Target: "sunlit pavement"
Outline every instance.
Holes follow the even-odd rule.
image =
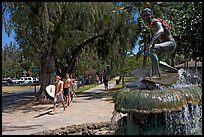
[[[52,104],[48,105],[43,105],[35,106],[31,108],[21,108],[17,110],[13,109],[9,109],[2,111],[2,135],[24,135],[42,131],[47,130],[52,130],[58,128],[72,125],[76,124],[76,125],[88,123],[96,123],[110,121],[111,119],[114,108],[114,104],[110,101],[105,101],[105,96],[108,91],[105,91],[104,85],[101,84],[96,87],[88,90],[80,94],[78,94],[76,98],[75,97],[72,104],[67,108],[65,112],[63,112],[63,108],[61,104],[57,107],[57,114],[53,115],[48,114],[52,111]],[[109,81],[109,88],[113,88],[116,83],[115,80]]]

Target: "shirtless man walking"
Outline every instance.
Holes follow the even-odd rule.
[[[54,101],[53,114],[57,113],[56,112],[56,103],[61,102],[63,106],[65,112],[65,108],[63,96],[62,90],[63,92],[63,81],[61,81],[61,78],[57,75],[55,78],[56,82],[55,80],[55,92]]]
[[[67,72],[65,75],[64,85],[63,86],[64,94],[66,97],[66,107],[70,105],[70,92],[71,78],[70,80],[69,75]]]
[[[74,84],[77,84],[75,82],[75,78],[74,80],[73,74],[70,74],[71,85],[70,92],[71,101],[70,102],[74,101],[73,100],[74,94],[76,97],[75,91],[75,87],[78,86]]]

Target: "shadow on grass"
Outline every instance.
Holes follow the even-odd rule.
[[[78,94],[77,93],[77,97],[85,97],[85,100],[92,100],[105,98],[108,92],[107,91],[101,92],[97,92],[99,93],[95,92],[89,91],[91,92],[82,92]]]
[[[94,92],[92,91],[88,92],[84,92],[76,93],[77,97],[83,97],[86,99],[84,100],[89,100],[102,99],[106,101],[111,101],[112,103],[112,97],[115,93],[117,91],[120,89],[123,89],[121,88],[114,88],[106,90],[102,89],[96,89],[100,91],[101,92]]]
[[[108,90],[112,91],[116,91],[115,92],[123,88],[124,87],[115,87],[111,89]]]

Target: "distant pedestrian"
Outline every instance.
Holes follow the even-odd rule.
[[[64,103],[63,92],[62,94],[63,90],[63,81],[61,81],[61,78],[57,75],[55,78],[56,82],[55,80],[55,90],[54,101],[53,114],[57,113],[56,112],[56,104],[59,102],[61,102],[63,106],[64,110],[62,111],[65,111],[65,107]]]
[[[108,80],[107,76],[104,76],[103,79],[105,90],[108,90]]]
[[[100,80],[98,75],[96,75],[96,84],[100,83]]]
[[[73,100],[73,97],[76,96],[75,91],[75,90],[77,86],[77,85],[74,78],[72,74],[70,74],[71,84],[71,88],[69,89],[71,89],[70,93],[71,101],[70,102],[74,101]]]
[[[92,80],[91,82],[92,76],[90,75],[88,76],[89,84],[92,84]]]

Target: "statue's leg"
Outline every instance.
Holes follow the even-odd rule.
[[[175,73],[179,71],[175,68],[162,61],[159,61],[160,66],[165,69],[171,72],[175,72]]]
[[[155,44],[154,48],[155,48],[157,53],[159,53],[164,56],[165,54],[166,56],[171,53],[175,50],[176,46],[175,42],[171,41],[168,41],[163,43],[157,44]],[[159,61],[160,68],[161,66],[162,68],[167,70],[171,72],[177,72],[179,71],[175,68],[162,61]]]
[[[149,57],[150,57],[152,65],[152,76],[159,76],[160,78],[159,65],[159,60],[157,55],[155,51],[156,50],[151,48],[150,51]]]

